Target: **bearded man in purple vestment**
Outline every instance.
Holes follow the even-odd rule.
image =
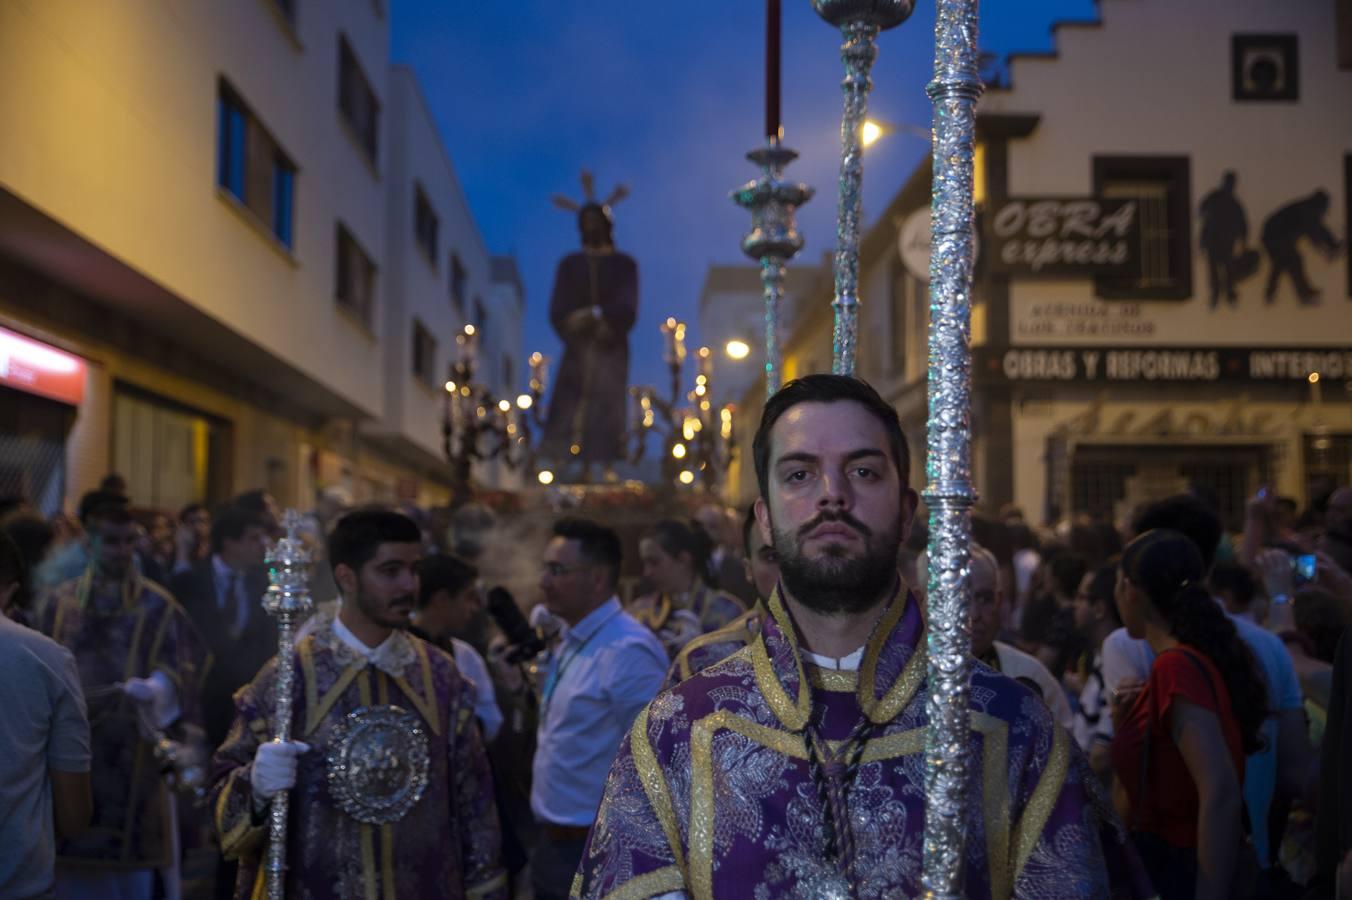
[[[768,401],[753,447],[761,497],[755,502],[758,527],[779,558],[780,576],[760,631],[749,645],[660,695],[640,714],[619,751],[573,887],[574,897],[883,898],[919,896],[922,891],[927,674],[924,613],[895,569],[898,550],[908,535],[918,498],[908,483],[909,455],[896,413],[866,383],[847,376],[811,375],[786,385]],[[977,663],[971,677],[971,788],[966,812],[965,895],[969,898],[1142,896],[1147,888],[1127,861],[1124,833],[1074,744],[1031,690]]]
[[[475,718],[472,685],[460,673],[451,655],[407,633],[417,594],[422,532],[417,524],[399,513],[373,509],[353,511],[338,521],[329,539],[329,558],[341,596],[337,615],[321,619],[295,644],[292,742],[273,741],[278,675],[276,657],[235,695],[236,716],[227,740],[216,753],[210,806],[225,857],[240,860],[235,895],[239,900],[265,896],[270,804],[279,793],[290,790],[285,881],[285,895],[309,900],[412,897],[434,900],[505,900],[508,880],[500,858],[501,835],[488,762]]]
[[[549,459],[582,461],[584,479],[594,462],[606,468],[623,458],[627,427],[629,350],[627,337],[636,320],[638,299],[638,269],[634,258],[615,249],[610,204],[626,194],[621,187],[604,204],[591,200],[590,177],[583,174],[589,201],[580,207],[560,198],[556,202],[577,209],[583,250],[566,256],[558,265],[550,306],[550,320],[564,347],[540,452]]]

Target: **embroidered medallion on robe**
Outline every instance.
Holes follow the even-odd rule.
[[[340,641],[329,620],[296,644],[292,736],[312,748],[300,756],[289,808],[286,896],[311,900],[347,898],[390,900],[397,898],[505,898],[507,877],[500,861],[500,833],[488,761],[474,720],[474,696],[449,655],[414,637],[398,632],[391,639],[398,643],[379,669]],[[241,860],[235,896],[240,900],[262,895],[269,832],[267,815],[254,809],[250,777],[256,748],[274,734],[276,659],[235,695],[236,717],[229,736],[215,756],[211,806],[225,856]],[[348,812],[357,800],[350,785],[334,783],[330,758],[343,754],[354,713],[387,730],[379,739],[395,741],[378,752],[425,759],[422,790],[409,808],[393,822],[362,821]],[[415,719],[402,747],[388,723]],[[372,777],[394,779],[401,767],[390,762]],[[396,784],[388,795],[403,796]],[[413,747],[415,729],[422,741]]]

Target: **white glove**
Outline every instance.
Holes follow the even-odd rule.
[[[297,773],[297,757],[310,749],[309,745],[298,741],[284,742],[272,741],[260,745],[256,752],[251,773],[251,785],[255,801],[260,805],[264,805],[280,792],[294,787]]]
[[[138,703],[148,714],[148,718],[155,728],[164,729],[180,716],[180,711],[174,686],[162,672],[156,671],[147,678],[131,678],[122,684],[123,692]]]

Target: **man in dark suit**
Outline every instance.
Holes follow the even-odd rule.
[[[211,525],[211,555],[173,577],[171,589],[207,643],[214,660],[203,686],[202,700],[207,741],[212,751],[224,741],[234,717],[233,692],[250,681],[277,650],[275,622],[260,606],[268,585],[264,564],[268,523],[253,510],[232,506],[221,511]]]

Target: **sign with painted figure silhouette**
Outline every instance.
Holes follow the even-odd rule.
[[[1207,266],[1209,306],[1215,310],[1223,299],[1228,307],[1237,307],[1241,299],[1240,286],[1265,268],[1266,276],[1261,296],[1266,305],[1293,298],[1299,306],[1317,305],[1322,290],[1309,279],[1305,256],[1314,251],[1333,261],[1343,252],[1346,243],[1333,234],[1326,222],[1330,209],[1330,194],[1321,188],[1278,206],[1264,218],[1256,242],[1252,243],[1245,206],[1237,194],[1238,175],[1233,171],[1224,172],[1220,185],[1204,196],[1198,207],[1200,226],[1199,245]],[[1245,290],[1245,296],[1256,296],[1256,291]]]

